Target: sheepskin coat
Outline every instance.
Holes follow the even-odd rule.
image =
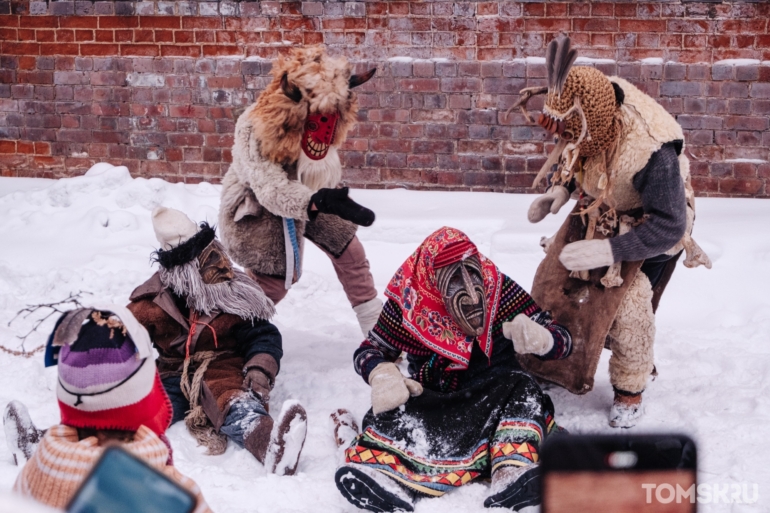
[[[685,187],[685,196],[687,204],[687,227],[685,232],[688,236],[692,232],[695,215],[695,200],[694,191],[691,184],[689,160],[685,155],[683,130],[674,117],[670,114],[656,101],[629,82],[619,77],[610,77],[611,81],[619,85],[623,91],[625,96],[621,110],[622,128],[618,152],[618,161],[613,180],[610,200],[618,212],[629,212],[642,207],[642,200],[633,183],[634,176],[646,166],[652,154],[660,150],[664,144],[675,141],[681,141],[682,149],[678,157],[680,173]],[[594,198],[600,197],[602,192],[598,185],[605,165],[603,154],[586,159],[584,177],[580,184],[584,192]],[[683,244],[682,240],[665,253],[673,256],[683,250]]]
[[[341,177],[341,169],[336,151],[355,122],[358,109],[357,96],[349,87],[352,68],[345,58],[328,56],[322,47],[295,48],[275,62],[271,71],[273,79],[255,102],[242,113],[236,124],[231,166],[224,177],[219,216],[220,238],[233,260],[254,273],[284,278],[286,274],[286,250],[282,217],[294,219],[302,255],[302,236],[309,239],[336,258],[342,254],[357,232],[355,225],[336,216],[321,213],[311,221],[307,212],[312,195],[319,187],[336,187]],[[301,145],[308,114],[339,113],[332,145],[325,159],[327,168],[321,180],[298,175],[298,161],[304,156]],[[301,99],[297,102],[286,95],[281,84],[283,76],[300,93]]]
[[[236,263],[256,273],[283,278],[286,272],[286,259],[283,222],[283,216],[295,220],[298,235],[303,235],[336,257],[341,255],[355,235],[357,226],[336,216],[321,213],[312,221],[308,219],[307,208],[314,191],[302,184],[296,177],[296,163],[280,165],[265,158],[260,151],[261,144],[253,135],[251,111],[255,108],[256,104],[248,108],[240,117],[236,125],[235,140],[232,153],[233,161],[223,180],[219,220],[220,237],[230,256]],[[297,237],[301,252],[304,244],[301,237]]]
[[[229,410],[230,403],[238,396],[245,393],[243,386],[243,366],[248,360],[266,346],[274,347],[273,356],[278,364],[282,356],[280,332],[270,322],[256,319],[246,320],[233,314],[216,312],[211,315],[201,315],[190,343],[190,355],[208,350],[219,353],[218,357],[210,363],[203,376],[200,401],[206,414],[216,429],[220,428]],[[181,376],[185,355],[185,347],[190,331],[188,312],[183,312],[171,290],[164,287],[156,272],[152,277],[132,292],[128,308],[149,333],[154,345],[159,352],[157,364],[161,377]],[[190,374],[196,369],[192,365]]]

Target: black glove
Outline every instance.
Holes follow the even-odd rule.
[[[337,189],[325,188],[319,190],[311,196],[310,202],[307,209],[310,219],[314,219],[318,212],[332,214],[361,226],[369,226],[374,222],[375,218],[374,212],[358,204],[348,197],[349,187],[345,187]],[[310,210],[314,204],[317,211]]]

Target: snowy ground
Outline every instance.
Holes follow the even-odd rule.
[[[658,316],[656,363],[660,376],[646,392],[647,416],[633,432],[677,431],[692,435],[699,444],[701,483],[759,483],[759,502],[753,506],[709,505],[700,511],[760,512],[770,510],[770,449],[767,440],[770,429],[770,259],[770,200],[699,199],[695,237],[714,262],[713,270],[689,270],[680,265],[667,289]],[[15,312],[27,304],[55,301],[80,290],[92,293],[95,299],[125,303],[131,290],[153,273],[148,256],[156,246],[149,214],[159,204],[183,210],[194,219],[216,221],[219,188],[210,184],[186,185],[131,178],[125,169],[104,167],[81,177],[56,181],[0,178],[0,345],[16,348],[31,323],[19,320],[7,327]],[[356,511],[338,493],[331,479],[339,457],[332,438],[329,414],[338,407],[348,407],[359,420],[369,406],[369,388],[352,370],[352,353],[362,339],[357,324],[327,257],[308,243],[303,278],[279,306],[275,322],[283,333],[285,354],[272,404],[291,398],[301,400],[310,415],[308,436],[297,477],[270,476],[246,451],[232,448],[218,457],[205,456],[180,423],[170,429],[177,465],[183,472],[198,481],[215,512]],[[358,232],[367,250],[378,290],[383,290],[392,273],[427,235],[444,224],[464,230],[504,272],[529,288],[542,253],[538,243],[541,236],[553,234],[570,208],[538,225],[529,225],[524,216],[532,196],[503,194],[356,190],[353,198],[377,212],[376,224]],[[42,355],[27,359],[0,353],[0,408],[13,398],[26,403],[37,426],[46,427],[59,421],[54,392],[56,369],[44,369]],[[612,396],[605,353],[593,392],[581,397],[551,389],[559,422],[574,433],[610,433],[606,418]],[[471,484],[440,499],[419,501],[416,512],[480,511],[488,489],[485,484]],[[10,489],[18,471],[0,440],[0,492]],[[49,326],[26,341],[27,350],[43,344]]]

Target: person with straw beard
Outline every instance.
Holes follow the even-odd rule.
[[[204,222],[199,227],[183,213],[174,209],[159,207],[152,214],[154,231],[161,246],[152,256],[159,265],[158,272],[132,292],[128,307],[147,330],[160,354],[158,365],[163,384],[174,406],[173,421],[184,419],[189,431],[212,455],[225,452],[228,439],[247,450],[271,472],[281,475],[292,475],[296,470],[306,433],[306,411],[297,401],[287,400],[275,420],[268,413],[270,392],[274,386],[283,352],[281,334],[269,320],[274,315],[274,306],[254,280],[235,268],[216,237],[214,229]]]

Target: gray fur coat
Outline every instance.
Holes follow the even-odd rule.
[[[283,278],[286,272],[286,257],[282,217],[294,219],[298,234],[303,235],[336,258],[342,254],[356,234],[357,226],[336,216],[321,213],[312,221],[308,219],[307,210],[313,191],[297,180],[296,163],[283,166],[265,159],[261,154],[259,141],[253,137],[250,116],[254,104],[239,117],[236,124],[234,145],[232,151],[232,163],[224,177],[219,214],[220,239],[234,261],[245,268],[257,273]],[[303,243],[301,236],[298,240],[302,253]]]

